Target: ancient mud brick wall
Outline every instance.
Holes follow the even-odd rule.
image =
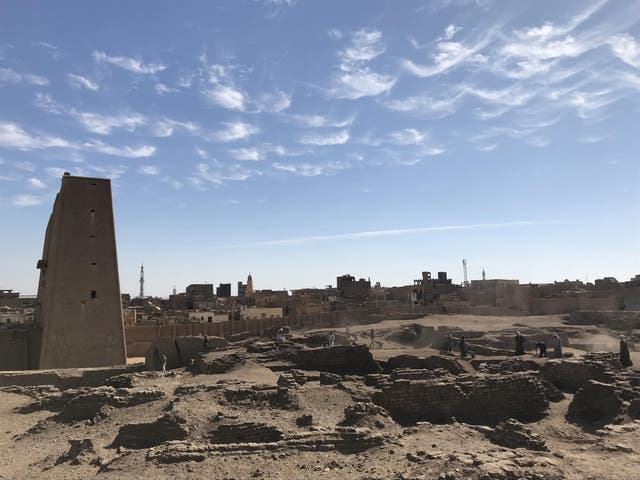
[[[612,382],[614,377],[615,372],[614,367],[607,362],[601,361],[577,360],[551,360],[546,362],[542,370],[543,378],[559,388],[571,391],[576,391],[584,385],[590,380],[595,380],[608,383]]]
[[[445,379],[420,381],[400,380],[393,383],[373,395],[373,402],[387,409],[395,420],[404,423],[419,421],[448,422],[453,416],[459,421],[474,423],[491,423],[512,417],[521,420],[537,419],[544,415],[549,405],[540,382],[533,374],[516,373],[504,376],[466,377],[449,380]]]

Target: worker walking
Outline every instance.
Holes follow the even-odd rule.
[[[554,333],[553,335],[554,339],[554,358],[563,358],[562,343],[562,341],[558,333]]]
[[[629,347],[625,336],[620,334],[620,350],[619,354],[620,362],[623,367],[627,367],[632,366],[633,363],[630,357]]]
[[[515,355],[524,355],[525,352],[524,347],[525,340],[524,336],[519,331],[516,332],[515,343]]]
[[[461,358],[466,358],[467,354],[467,349],[466,340],[464,336],[462,336],[459,342],[459,344],[460,354]]]

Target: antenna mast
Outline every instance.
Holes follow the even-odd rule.
[[[142,263],[141,266],[140,273],[140,277],[139,281],[140,287],[139,298],[144,298],[144,267]]]
[[[467,265],[467,260],[463,258],[462,262],[464,275],[464,279],[463,283],[464,287],[469,286],[468,276]]]

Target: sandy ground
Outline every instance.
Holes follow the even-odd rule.
[[[225,374],[194,376],[184,371],[161,378],[146,378],[140,386],[162,389],[168,395],[163,399],[132,407],[115,409],[105,418],[94,424],[86,421],[67,424],[54,421],[52,412],[17,413],[16,409],[31,402],[30,397],[0,391],[0,479],[83,479],[95,477],[99,479],[239,479],[254,478],[277,479],[333,478],[348,479],[437,479],[439,474],[449,474],[451,479],[479,479],[483,473],[487,479],[535,478],[528,475],[535,471],[539,479],[583,480],[587,479],[640,480],[640,421],[612,428],[604,435],[584,430],[564,419],[572,395],[558,403],[552,403],[548,416],[527,426],[543,437],[549,447],[550,452],[533,452],[522,449],[508,449],[492,444],[474,428],[458,423],[444,425],[420,424],[404,430],[404,434],[392,437],[383,445],[358,454],[292,451],[213,455],[200,462],[185,462],[166,465],[147,460],[147,449],[123,450],[109,447],[123,424],[151,421],[170,408],[178,409],[202,419],[201,428],[205,431],[210,417],[219,412],[237,416],[244,421],[262,422],[280,427],[285,433],[299,431],[294,419],[305,413],[313,414],[314,425],[333,429],[344,417],[344,408],[352,402],[350,395],[336,387],[309,382],[299,389],[300,406],[298,410],[286,410],[270,407],[249,408],[225,403],[216,392],[199,392],[183,397],[171,407],[177,385],[214,384],[220,380],[276,385],[279,374],[252,362],[248,363]],[[564,327],[560,317],[477,317],[454,315],[432,315],[419,320],[403,321],[386,321],[373,325],[354,325],[351,329],[356,334],[376,328],[378,339],[404,324],[447,325],[472,330],[511,330],[516,325]],[[68,439],[92,439],[97,456],[111,464],[102,468],[84,461],[75,466],[69,462],[56,463],[69,449]],[[438,353],[430,348],[416,349],[385,341],[382,348],[373,352],[380,360],[403,353],[420,354]],[[614,335],[580,326],[579,341],[584,344],[592,336],[602,342],[602,335],[616,343]],[[44,421],[44,427],[40,433],[24,433],[40,421]],[[635,364],[640,364],[639,352],[633,352]],[[416,463],[416,455],[424,460]]]

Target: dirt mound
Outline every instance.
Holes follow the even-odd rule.
[[[529,450],[540,451],[548,451],[546,444],[542,438],[521,423],[514,419],[510,419],[501,422],[487,433],[487,438],[493,443],[509,448],[525,448]]]
[[[426,326],[418,324],[412,324],[403,327],[387,336],[388,340],[405,345],[411,346],[415,348],[420,348],[425,347],[431,344],[434,338],[435,332],[435,328],[431,326]]]
[[[346,426],[350,426],[364,428],[383,430],[388,433],[399,433],[399,426],[391,417],[389,413],[383,408],[370,402],[358,402],[354,404],[347,406],[344,413],[345,417],[343,421],[339,425]]]
[[[92,439],[83,439],[81,440],[75,439],[68,440],[70,447],[68,452],[58,458],[55,463],[57,465],[67,462],[72,465],[87,464],[96,465],[100,465],[102,459],[97,454]]]
[[[617,393],[614,385],[600,382],[594,380],[590,380],[576,393],[569,407],[567,417],[574,421],[596,423],[609,423],[622,413],[622,400]]]
[[[200,353],[195,356],[193,364],[190,368],[190,371],[195,374],[217,374],[224,373],[235,367],[243,364],[245,360],[244,354],[236,353],[214,352],[209,352],[207,353]]]
[[[118,433],[112,444],[113,447],[123,446],[123,447],[135,449],[147,448],[158,445],[171,440],[181,440],[187,437],[188,431],[185,426],[186,420],[173,412],[167,412],[152,422],[146,423],[136,423],[124,425],[120,428]]]

